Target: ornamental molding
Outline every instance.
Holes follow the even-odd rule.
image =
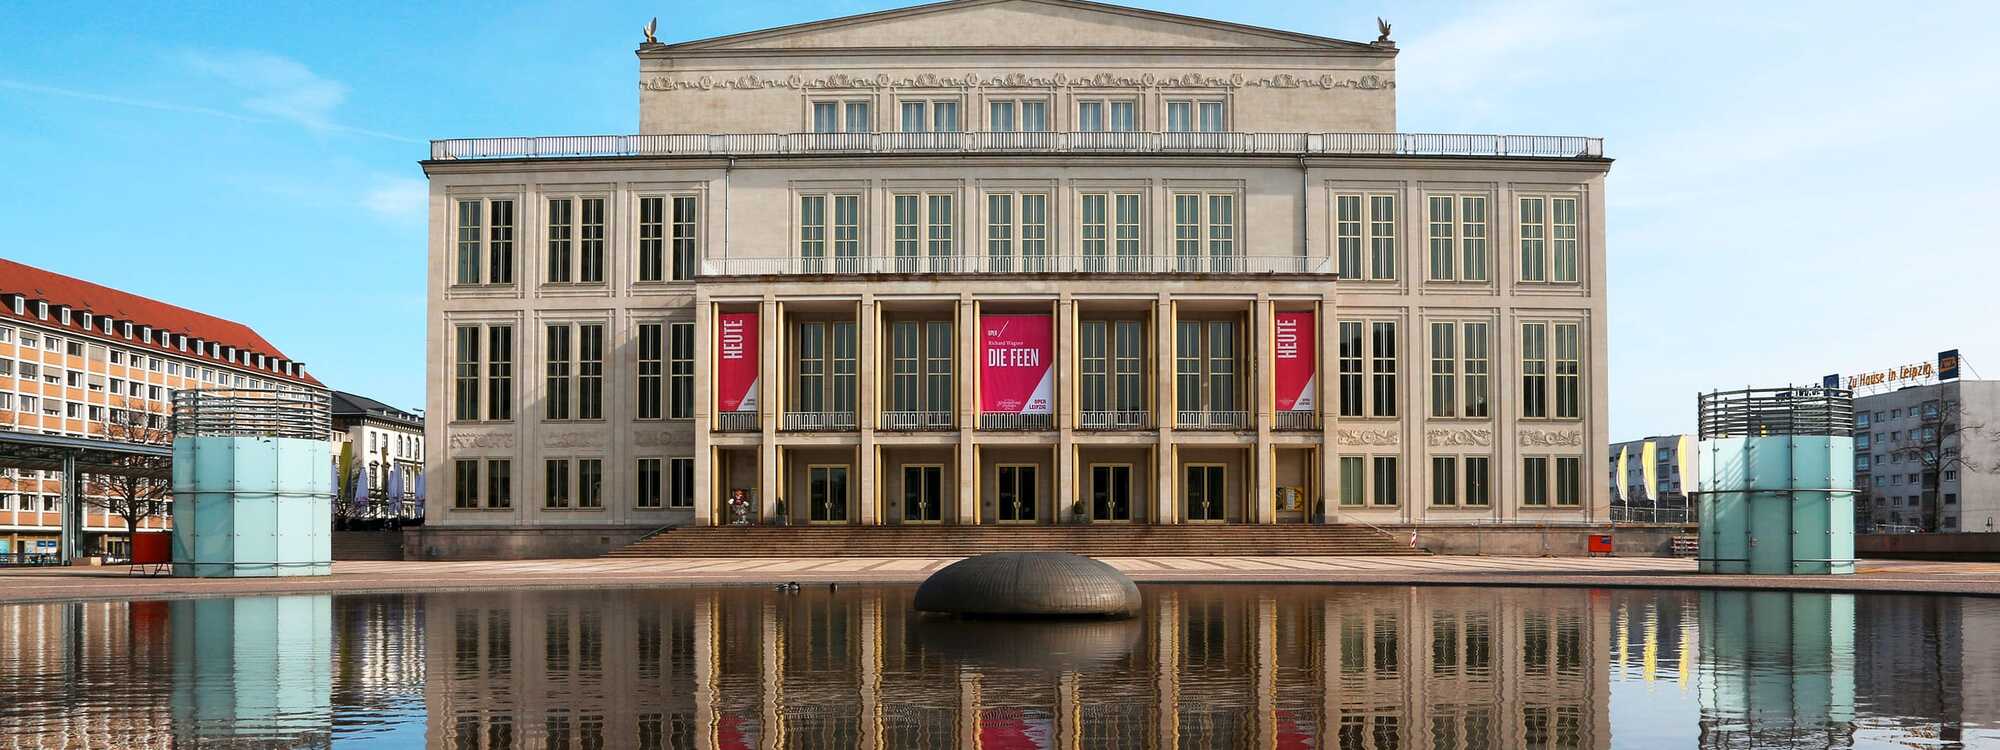
[[[1492,430],[1488,428],[1466,428],[1462,429],[1427,429],[1427,444],[1432,447],[1470,446],[1485,447],[1492,445]]]
[[[634,434],[634,445],[641,447],[655,447],[668,446],[675,443],[674,434],[666,431],[641,431]]]
[[[1392,429],[1342,429],[1337,432],[1338,441],[1341,445],[1358,446],[1394,446],[1399,444],[1400,440],[1399,431]]]
[[[1579,431],[1566,431],[1523,429],[1518,432],[1517,440],[1520,446],[1574,447],[1582,445],[1582,437]]]
[[[544,445],[551,448],[571,448],[600,447],[604,445],[604,436],[598,433],[590,432],[551,433],[545,440]]]
[[[657,74],[642,78],[639,85],[643,91],[788,89],[793,90],[843,89],[888,90],[918,88],[922,89],[1041,88],[1046,89],[1135,88],[1146,89],[1189,88],[1238,89],[1243,88],[1393,90],[1395,81],[1375,73],[1343,78],[1332,74],[1276,74],[1253,78],[1238,74],[1219,76],[1189,72],[1180,74],[1057,73],[1042,75],[1017,72],[983,76],[977,73],[944,73],[928,72],[896,77],[886,73],[839,73],[811,76],[796,73],[780,76],[764,76],[752,72],[728,78],[709,75],[686,77]]]
[[[449,446],[454,449],[485,448],[513,448],[515,442],[513,433],[461,433],[449,435]]]

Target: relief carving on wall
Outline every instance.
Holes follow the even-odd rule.
[[[1568,431],[1521,429],[1518,433],[1518,445],[1524,446],[1574,447],[1582,445],[1582,437],[1580,432],[1572,430]]]
[[[1436,447],[1469,446],[1487,447],[1492,444],[1492,429],[1486,428],[1440,429],[1427,429],[1428,446]]]
[[[1193,73],[1157,75],[1151,72],[1135,75],[1106,72],[1038,75],[1017,72],[986,76],[970,73],[920,73],[899,78],[880,72],[872,75],[836,73],[813,77],[795,73],[778,77],[750,73],[723,78],[707,75],[689,78],[658,74],[640,80],[640,89],[648,91],[696,90],[825,89],[857,89],[874,90],[908,88],[940,89],[1019,88],[1215,88],[1224,89],[1257,88],[1290,89],[1297,88],[1379,90],[1395,88],[1394,80],[1374,74],[1343,78],[1330,74],[1278,74],[1254,78],[1238,74],[1222,76]]]
[[[668,431],[642,431],[634,434],[634,444],[640,447],[654,447],[667,446],[673,444],[673,434]]]
[[[1338,441],[1341,445],[1360,446],[1394,446],[1399,444],[1400,440],[1399,431],[1392,429],[1340,429],[1337,434]]]
[[[545,446],[552,448],[567,448],[600,447],[604,444],[604,438],[602,434],[591,432],[570,432],[566,433],[555,433],[548,436],[545,441]]]
[[[455,449],[480,448],[512,448],[514,444],[514,435],[510,433],[462,433],[449,435],[449,445]]]

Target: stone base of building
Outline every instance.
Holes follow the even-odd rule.
[[[1942,560],[1955,561],[2000,561],[2000,533],[1921,533],[1917,534],[1860,534],[1856,536],[1856,556],[1863,558]]]
[[[644,537],[657,529],[653,526],[426,527],[403,530],[403,560],[481,560],[597,557]]]
[[[1556,525],[1427,524],[1423,525],[1384,525],[1380,527],[1394,535],[1406,539],[1414,531],[1417,536],[1417,545],[1434,554],[1451,555],[1524,556],[1584,556],[1591,554],[1589,536],[1608,534],[1612,536],[1612,555],[1632,557],[1672,557],[1674,537],[1696,535],[1697,527],[1693,525],[1669,524],[1566,524]]]

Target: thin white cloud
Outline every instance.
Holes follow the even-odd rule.
[[[6,79],[0,79],[0,88],[38,94],[42,94],[166,111],[200,114],[245,122],[260,123],[273,122],[266,118],[254,117],[212,108],[104,94]]]
[[[364,194],[361,202],[364,207],[381,217],[393,219],[403,219],[422,216],[425,210],[429,193],[428,185],[424,180],[401,177],[384,179]]]
[[[413,143],[422,141],[393,134],[340,124],[335,119],[336,110],[344,103],[350,90],[346,84],[320,75],[302,63],[283,56],[257,51],[192,51],[184,54],[184,61],[196,71],[221,80],[238,90],[244,98],[241,104],[246,110],[300,125],[317,132],[342,132]]]

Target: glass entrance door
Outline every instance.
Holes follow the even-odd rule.
[[[1032,522],[1036,520],[1038,504],[1038,467],[1033,465],[1004,465],[998,467],[998,484],[997,491],[999,519],[1003,522]]]
[[[935,465],[908,465],[903,468],[903,521],[907,523],[929,523],[941,521],[942,488],[942,467]]]
[[[1185,504],[1185,519],[1191,522],[1218,522],[1224,520],[1225,478],[1225,469],[1224,465],[1204,464],[1192,464],[1185,467],[1183,489]]]
[[[1131,496],[1132,466],[1123,464],[1113,465],[1092,465],[1091,470],[1092,521],[1126,522],[1131,520]]]
[[[810,520],[815,523],[842,523],[848,520],[848,466],[821,465],[808,467]]]

